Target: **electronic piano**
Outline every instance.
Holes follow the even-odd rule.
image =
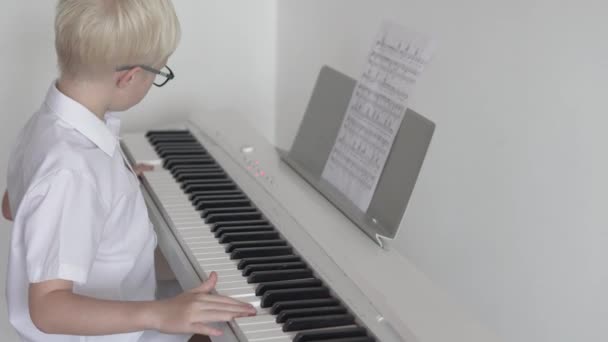
[[[457,305],[404,256],[389,246],[381,247],[350,219],[281,158],[281,153],[246,124],[247,120],[230,115],[200,114],[183,123],[121,136],[121,147],[130,163],[148,163],[157,167],[142,177],[143,192],[158,238],[158,244],[183,289],[196,288],[213,270],[220,276],[215,292],[253,304],[258,310],[257,316],[236,319],[228,324],[217,325],[225,332],[223,336],[211,339],[215,342],[307,342],[318,341],[341,342],[491,342],[499,340]],[[320,109],[318,117],[327,114],[323,102],[333,106],[335,97],[343,97],[342,107],[334,107],[333,112],[343,112],[355,82],[325,67],[309,107]]]

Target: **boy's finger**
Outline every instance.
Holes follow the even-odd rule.
[[[218,279],[217,274],[216,272],[212,272],[207,280],[197,288],[192,291],[197,292],[202,292],[207,293],[211,291],[215,288]]]
[[[196,323],[192,325],[193,327],[194,333],[202,335],[211,336],[220,336],[224,334],[221,330],[209,327],[203,324],[197,323]]]
[[[208,302],[214,302],[219,303],[236,305],[252,307],[249,303],[243,302],[229,297],[218,295],[207,295],[209,296],[205,296],[204,300]]]
[[[241,305],[224,303],[218,302],[214,302],[206,301],[203,310],[208,311],[225,311],[237,313],[251,314],[255,314],[256,310],[252,306],[248,305]]]
[[[220,310],[205,310],[200,312],[200,322],[203,323],[226,322],[229,322],[236,318],[249,316],[246,313],[232,312]]]
[[[146,164],[137,164],[134,168],[135,173],[139,176],[143,175],[144,172],[154,171],[154,166]]]

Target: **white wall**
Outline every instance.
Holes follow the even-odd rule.
[[[192,113],[200,115],[218,115],[235,112],[249,118],[252,124],[271,140],[274,136],[275,43],[276,13],[275,0],[258,0],[254,2],[245,0],[208,0],[204,1],[174,0],[183,28],[183,39],[179,49],[169,63],[176,73],[177,79],[162,89],[154,89],[142,104],[124,116],[124,130],[140,130],[159,123],[176,121]],[[40,105],[49,86],[56,75],[53,26],[55,1],[4,1],[0,17],[0,65],[2,72],[0,83],[0,101],[2,108],[0,115],[0,189],[5,189],[6,167],[10,145],[25,122]],[[6,318],[6,306],[4,296],[4,283],[10,229],[10,225],[0,219],[0,340],[8,342],[15,338]]]
[[[406,215],[398,248],[483,323],[509,342],[605,341],[608,336],[608,267],[608,218],[605,207],[608,202],[608,173],[606,96],[608,75],[608,45],[606,41],[608,4],[600,1],[565,1],[399,0],[353,1],[342,0],[280,0],[278,14],[277,142],[285,148],[291,144],[321,65],[327,64],[358,78],[366,54],[382,20],[386,18],[433,35],[439,42],[438,54],[420,80],[410,106],[437,123],[437,131]]]

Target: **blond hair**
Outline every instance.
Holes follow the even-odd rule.
[[[59,67],[62,74],[74,77],[89,77],[115,70],[121,66],[142,64],[158,68],[176,49],[180,39],[180,25],[171,0],[59,0],[55,24],[56,44]]]

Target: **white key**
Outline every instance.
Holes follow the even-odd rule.
[[[223,260],[227,257],[226,253],[223,251],[220,253],[218,253],[203,255],[196,257],[196,258],[199,263],[202,262],[206,261],[222,259]]]

